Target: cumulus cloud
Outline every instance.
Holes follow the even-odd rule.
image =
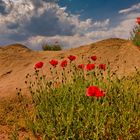
[[[16,42],[20,42],[28,45],[35,49],[40,49],[42,43],[54,42],[57,41],[65,47],[77,47],[84,44],[91,43],[95,41],[111,37],[117,37],[128,38],[129,32],[132,28],[134,24],[134,20],[139,13],[138,12],[134,12],[134,8],[131,10],[126,10],[130,12],[126,12],[122,10],[119,11],[121,19],[115,27],[111,27],[111,22],[109,18],[101,21],[95,21],[92,19],[80,20],[80,16],[72,14],[66,12],[67,7],[61,7],[56,3],[52,2],[52,0],[0,0],[0,41],[3,42],[12,42],[10,43]],[[137,10],[136,6],[132,6],[136,8]],[[125,12],[125,16],[123,16],[124,14]]]
[[[45,37],[47,36],[36,36],[29,38],[27,42],[33,46],[37,49],[39,47],[35,44],[39,44],[40,47],[42,44],[43,43],[48,43],[58,41],[63,46],[65,46],[69,48],[73,47],[77,47],[82,45],[92,43],[96,41],[103,40],[101,39],[106,39],[111,37],[112,38],[123,38],[128,39],[131,31],[135,24],[135,13],[132,17],[132,15],[130,16],[128,15],[127,17],[123,18],[123,20],[116,25],[118,26],[112,27],[107,27],[109,26],[108,24],[106,25],[105,23],[109,20],[107,20],[102,22],[98,22],[98,24],[95,22],[94,26],[96,26],[96,30],[91,30],[89,27],[89,31],[84,33],[83,35],[81,34],[76,34],[72,36],[58,36],[60,35],[53,36],[51,37],[52,36]],[[107,26],[103,26],[104,24]]]
[[[9,13],[10,14],[4,15],[1,12],[0,19],[0,23],[1,25],[5,25],[8,29],[15,29],[18,31],[22,31],[31,33],[34,35],[47,35],[51,36],[59,34],[60,35],[73,35],[80,29],[84,28],[85,31],[88,27],[92,26],[92,21],[89,19],[88,19],[84,21],[80,21],[78,16],[76,15],[69,14],[65,12],[66,8],[67,7],[61,7],[56,4],[48,3],[47,1],[47,3],[41,0],[40,1],[34,0],[27,1],[25,0],[14,1],[10,0],[8,1],[2,1],[4,2],[6,6],[5,8],[9,10],[10,9],[11,9]]]
[[[0,34],[1,32],[0,38],[5,37],[9,40],[19,41],[27,43],[29,42],[33,42],[34,37],[35,38],[39,40],[41,40],[38,38],[47,38],[51,40],[55,38],[57,38],[67,46],[65,47],[72,45],[72,43],[66,42],[70,39],[74,38],[73,40],[79,39],[79,41],[74,41],[79,43],[83,36],[86,38],[85,34],[95,28],[105,28],[109,23],[109,19],[106,20],[101,22],[96,20],[94,23],[92,19],[88,19],[81,21],[79,17],[79,15],[74,15],[67,12],[66,11],[67,7],[60,7],[57,3],[53,3],[47,0],[39,0],[41,1],[35,0],[2,0],[0,4],[0,26],[3,28],[0,28]],[[84,40],[88,40],[90,39],[86,39]],[[28,41],[31,40],[33,41]]]
[[[4,13],[3,14],[5,13],[5,9],[4,6],[5,8],[5,3],[2,1],[0,1],[0,13]]]
[[[118,20],[116,24],[116,26],[109,26],[109,27],[106,25],[111,25],[111,23],[109,24],[107,23],[111,21],[109,19],[105,21],[104,20],[104,24],[106,24],[105,28],[104,28],[100,30],[98,29],[94,31],[89,32],[86,34],[87,38],[93,39],[96,40],[104,39],[108,38],[113,37],[128,39],[130,38],[130,33],[136,24],[135,22],[137,17],[139,17],[140,15],[140,7],[139,9],[140,3],[139,3],[135,5],[134,5],[127,9],[120,10],[119,12],[120,14],[118,16]],[[102,23],[103,25],[103,22]]]
[[[130,37],[130,33],[135,25],[135,21],[136,15],[135,13],[133,17],[130,17],[128,14],[127,17],[121,17],[122,19],[115,27],[111,27],[106,30],[100,30],[89,32],[86,34],[87,38],[89,38],[98,41],[96,40],[106,39],[111,37],[112,38],[120,38],[129,39]]]
[[[39,46],[40,46],[41,48],[42,44],[46,43],[51,44],[52,42],[56,42],[56,41],[64,48],[71,48],[78,47],[85,44],[90,43],[94,42],[93,41],[93,39],[91,39],[85,36],[81,36],[81,35],[76,34],[73,36],[61,36],[57,35],[52,37],[41,36],[37,36],[29,38],[26,42],[28,46],[29,43],[32,47],[33,45],[35,49],[40,49]]]
[[[107,20],[100,22],[102,21],[97,21],[94,23],[94,27],[95,27],[98,28],[96,27],[101,28],[101,27],[105,28],[109,25],[110,19],[105,19]]]

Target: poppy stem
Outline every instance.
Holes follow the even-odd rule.
[[[95,113],[96,127],[96,140],[99,140],[98,134],[99,136],[99,130],[98,126],[99,124],[99,120],[98,107],[98,98],[96,98],[96,102]]]
[[[45,82],[45,78],[42,67],[41,69],[42,79],[42,84],[45,90],[45,84],[46,86]]]

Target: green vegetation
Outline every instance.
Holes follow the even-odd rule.
[[[58,51],[62,50],[62,46],[57,43],[53,44],[48,44],[46,43],[42,45],[42,50],[47,51]]]
[[[26,127],[36,138],[44,140],[50,139],[58,139],[62,140],[66,139],[79,140],[91,139],[96,140],[114,140],[120,139],[129,140],[133,139],[136,140],[140,138],[140,91],[140,74],[136,69],[136,74],[132,76],[120,78],[120,79],[114,74],[110,74],[110,67],[108,64],[107,69],[101,69],[97,65],[96,68],[93,67],[88,70],[86,66],[80,67],[76,65],[74,61],[70,61],[70,67],[65,65],[62,69],[61,74],[58,74],[57,67],[53,62],[51,71],[53,79],[49,81],[46,80],[46,75],[41,75],[41,68],[37,69],[36,70],[34,75],[36,80],[31,82],[30,79],[31,76],[28,73],[26,83],[30,91],[31,97],[31,102],[24,98],[20,90],[18,92],[18,97],[21,104],[22,115],[25,120]],[[99,87],[103,92],[106,96],[87,96],[87,88],[90,86],[95,86],[95,85]],[[29,111],[29,106],[32,111]],[[69,76],[68,78],[67,73]]]
[[[139,26],[135,26],[135,27],[131,33],[131,37],[130,38],[136,46],[140,47],[140,24]]]
[[[137,23],[134,27],[131,33],[130,40],[132,40],[135,45],[139,47],[140,47],[140,17],[138,17],[136,23]]]

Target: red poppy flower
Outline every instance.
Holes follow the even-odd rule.
[[[102,97],[106,96],[105,95],[103,92],[103,91],[98,90],[96,94],[95,95],[97,98]]]
[[[97,57],[95,56],[91,56],[91,59],[94,61],[96,61]]]
[[[37,136],[37,140],[42,140],[41,136],[39,136],[41,135]]]
[[[52,66],[56,67],[56,66],[58,63],[58,61],[53,59],[50,61],[49,62]]]
[[[140,32],[136,33],[139,35],[140,35]]]
[[[140,17],[137,17],[136,23],[137,22],[140,26]]]
[[[99,69],[106,70],[106,64],[99,64]]]
[[[68,58],[70,61],[74,61],[76,58],[77,57],[73,55],[69,55],[71,56],[68,56]]]
[[[93,70],[95,67],[95,65],[94,64],[87,64],[86,66],[86,70],[91,71],[89,70]]]
[[[63,68],[67,66],[67,60],[63,60],[60,65],[62,66],[60,67],[64,67]]]
[[[44,63],[43,62],[39,62],[35,64],[35,68],[42,68]]]
[[[104,95],[103,91],[102,91],[96,86],[89,86],[87,89],[86,95],[89,96],[94,96],[98,98],[101,97],[105,96]]]
[[[84,69],[85,65],[84,64],[80,64],[79,66],[78,64],[78,68],[83,69]]]

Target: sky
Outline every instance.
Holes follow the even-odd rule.
[[[129,39],[131,31],[136,24],[135,22],[137,17],[140,17],[140,4],[139,0],[56,0],[54,3],[54,0],[0,0],[0,46],[15,43],[21,43],[33,49],[37,50],[41,49],[41,45],[45,43],[53,43],[57,41],[61,45],[65,48],[71,48],[95,42],[101,40],[109,38],[120,38]]]

